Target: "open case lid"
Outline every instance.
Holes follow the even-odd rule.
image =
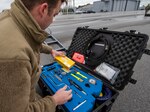
[[[74,52],[78,52],[84,55],[86,51],[85,48],[87,48],[87,46],[92,38],[98,34],[100,34],[111,37],[113,39],[113,43],[110,50],[109,51],[104,60],[104,62],[105,62],[115,67],[120,69],[120,73],[118,74],[117,78],[112,86],[118,90],[121,90],[130,82],[134,83],[134,81],[131,77],[133,73],[133,68],[137,60],[140,59],[147,44],[148,38],[148,36],[144,34],[136,33],[134,31],[126,32],[111,31],[104,29],[96,29],[84,28],[78,27],[74,35],[71,43],[67,51],[67,56],[71,58],[73,57]]]

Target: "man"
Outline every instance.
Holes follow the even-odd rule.
[[[41,74],[41,69],[39,68],[39,64],[40,52],[52,54],[55,58],[56,55],[62,55],[62,52],[58,52],[45,45],[42,44],[48,35],[44,30],[46,28],[52,23],[53,19],[59,12],[61,5],[67,0],[15,0],[11,5],[11,9],[4,11],[0,14],[0,112],[54,112],[57,105],[65,104],[72,96],[71,90],[68,91],[66,90],[67,86],[64,87],[59,90],[52,96],[47,96],[43,98],[38,99],[37,95],[35,91],[35,86],[39,78],[40,72]]]

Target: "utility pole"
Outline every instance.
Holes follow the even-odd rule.
[[[73,0],[73,9],[75,6],[75,0]]]

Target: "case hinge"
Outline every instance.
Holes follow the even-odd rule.
[[[148,49],[144,49],[143,52],[145,54],[150,55],[150,50]]]

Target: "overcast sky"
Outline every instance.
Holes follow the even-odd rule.
[[[10,5],[13,0],[0,0],[0,12],[4,9],[10,8]],[[100,1],[98,0],[75,0],[75,4],[76,6],[81,5],[83,5],[89,3],[93,3],[93,1]],[[150,3],[150,0],[141,0],[141,6],[145,4],[146,4]]]

